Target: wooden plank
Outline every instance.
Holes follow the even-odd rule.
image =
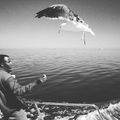
[[[26,102],[28,103],[35,104],[48,105],[62,106],[72,106],[85,107],[83,106],[93,107],[97,109],[99,108],[94,104],[86,104],[72,103],[64,103],[50,102]]]

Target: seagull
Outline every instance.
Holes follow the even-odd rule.
[[[37,12],[35,17],[39,18],[44,17],[45,17],[49,19],[56,20],[63,20],[67,22],[61,24],[60,27],[59,31],[57,32],[60,33],[61,31],[62,30],[71,31],[78,32],[76,31],[80,31],[82,32],[82,36],[81,39],[83,40],[84,44],[86,44],[85,39],[85,32],[88,32],[94,36],[95,36],[95,34],[89,26],[83,19],[78,16],[80,15],[78,15],[68,7],[64,4],[57,4],[50,6],[45,9],[41,10],[42,11]]]

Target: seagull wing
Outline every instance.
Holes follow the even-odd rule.
[[[55,4],[57,5],[53,5],[47,8],[42,10],[35,14],[38,14],[35,16],[39,18],[43,17],[54,18],[58,18],[59,19],[60,18],[67,19],[69,14],[69,9],[66,5],[60,4]]]

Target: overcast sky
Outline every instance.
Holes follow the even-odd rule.
[[[120,48],[120,29],[119,31],[120,25],[120,4],[119,0],[0,0],[0,48],[39,48],[44,47],[48,48],[57,47],[69,47],[90,48]],[[41,19],[35,18],[35,13],[45,8],[54,4],[59,4],[57,3],[65,4],[78,14],[85,22],[89,24],[90,28],[95,32],[96,36],[94,37],[92,36],[88,33],[86,33],[86,40],[87,44],[83,46],[83,43],[81,39],[81,33],[75,32],[69,32],[63,31],[59,36],[58,31],[59,25],[63,22],[61,21],[50,20],[43,18]]]

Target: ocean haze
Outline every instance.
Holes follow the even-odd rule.
[[[29,99],[38,99],[43,101],[66,102],[74,102],[76,103],[85,102],[89,103],[94,102],[103,102],[105,101],[119,99],[120,95],[119,96],[120,83],[119,78],[120,80],[120,50],[118,49],[64,49],[1,49],[0,52],[6,54],[10,55],[13,60],[13,74],[15,74],[18,79],[19,82],[24,85],[37,79],[39,79],[40,74],[47,74],[48,78],[48,81],[43,85],[37,86],[31,93],[26,95],[25,97]]]

